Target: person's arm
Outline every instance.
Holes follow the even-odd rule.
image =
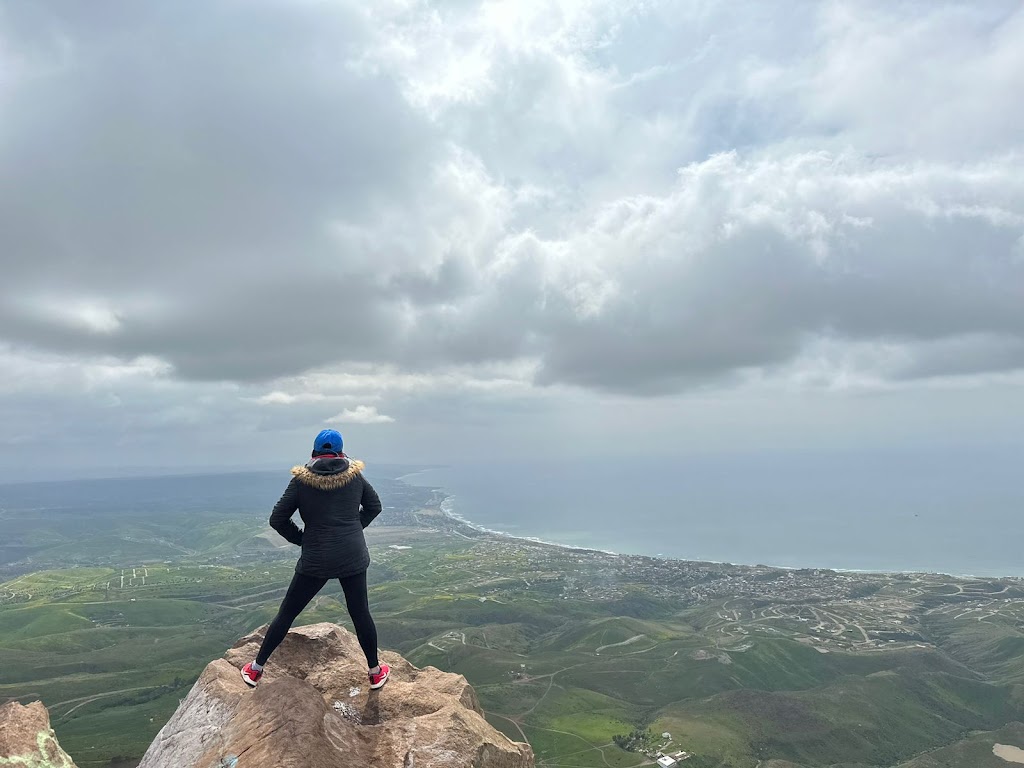
[[[382,506],[378,495],[370,483],[364,479],[362,493],[360,515],[362,527],[364,529],[378,516],[382,509]]]
[[[290,483],[281,497],[274,507],[269,522],[270,526],[288,541],[297,545],[302,546],[303,531],[291,520],[292,516],[298,508],[298,495],[297,480],[293,479]]]

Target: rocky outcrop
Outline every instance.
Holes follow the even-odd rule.
[[[381,658],[393,668],[390,681],[379,691],[369,691],[363,654],[353,634],[334,624],[317,624],[292,630],[274,655],[259,686],[251,691],[240,678],[239,668],[254,657],[262,638],[262,629],[242,639],[224,657],[209,664],[179,708],[150,747],[138,768],[419,768],[534,768],[533,753],[528,745],[510,740],[485,722],[475,693],[464,677],[431,668],[417,669],[397,654],[385,652]]]
[[[22,768],[75,768],[73,761],[61,748],[50,725],[48,711],[42,703],[37,701],[25,706],[16,701],[0,706],[0,765],[10,765]]]

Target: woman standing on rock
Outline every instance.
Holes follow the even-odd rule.
[[[369,610],[366,573],[370,560],[363,531],[381,511],[381,503],[375,490],[362,475],[363,462],[348,458],[342,451],[342,436],[336,430],[323,430],[316,436],[311,459],[306,465],[292,469],[293,478],[271,513],[270,525],[288,541],[303,548],[291,583],[277,615],[269,626],[256,659],[241,669],[242,678],[250,686],[256,686],[263,674],[263,668],[299,614],[330,579],[337,578],[341,584],[358,640],[367,659],[370,689],[380,688],[388,680],[389,666],[378,662],[376,628]],[[305,526],[300,530],[291,519],[297,510]]]

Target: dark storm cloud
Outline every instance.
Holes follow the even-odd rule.
[[[4,36],[18,41],[18,54],[29,69],[3,96],[4,125],[0,153],[6,181],[0,188],[0,251],[5,279],[0,291],[0,319],[6,339],[58,350],[166,357],[186,378],[266,378],[342,357],[365,357],[372,346],[387,345],[395,327],[384,284],[371,269],[349,269],[349,254],[328,236],[330,219],[366,220],[382,209],[401,208],[428,176],[436,139],[429,125],[410,111],[393,84],[384,77],[354,75],[345,68],[360,42],[359,17],[349,12],[279,5],[232,4],[188,12],[176,5],[126,3],[93,15],[72,4],[23,7],[5,16]],[[118,327],[102,334],[68,321],[60,310],[84,301],[102,304],[119,319]],[[344,321],[353,332],[337,332]]]
[[[1014,165],[991,164],[967,171],[956,166],[876,168],[860,159],[814,154],[747,161],[728,154],[687,168],[668,196],[623,199],[562,240],[518,239],[483,281],[487,292],[464,305],[454,318],[436,318],[422,327],[434,331],[443,319],[453,333],[448,346],[484,356],[485,339],[509,356],[532,355],[540,360],[539,381],[639,393],[668,393],[754,367],[775,367],[795,360],[810,340],[821,335],[861,343],[922,345],[922,354],[931,356],[929,343],[946,338],[973,339],[985,334],[1024,339],[1024,187],[1015,180]],[[970,355],[972,372],[1007,369],[1007,355],[984,343]],[[965,366],[933,357],[928,365],[908,365],[899,376],[958,375]],[[985,198],[987,210],[971,202]]]

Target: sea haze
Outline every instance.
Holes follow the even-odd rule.
[[[988,576],[1024,576],[1019,544],[1024,532],[1024,484],[1019,481],[1019,461],[1006,450],[953,455],[930,452],[799,456],[795,455],[707,457],[649,460],[614,456],[586,461],[522,461],[425,468],[372,462],[367,473],[370,480],[401,477],[409,484],[437,488],[449,497],[445,506],[454,515],[481,528],[568,545],[625,553],[748,564],[884,571],[919,571]],[[195,513],[251,514],[253,526],[263,527],[273,505],[289,481],[287,465],[276,471],[195,476],[134,477],[0,486],[0,517],[5,528],[38,515],[78,522],[94,518],[115,537],[139,519],[166,518],[167,523]]]
[[[1020,481],[1018,460],[994,450],[955,455],[933,452],[813,456],[761,456],[644,461],[613,456],[585,462],[537,462],[462,465],[430,470],[405,477],[406,482],[437,487],[450,494],[449,508],[457,516],[483,528],[564,544],[628,553],[736,563],[859,570],[920,571],[989,576],[1024,576],[1019,544],[1024,530],[1024,485]]]

